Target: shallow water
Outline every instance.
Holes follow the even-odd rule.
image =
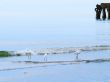
[[[54,63],[43,63],[45,64],[41,63],[41,64],[17,62],[18,61],[39,61],[44,62],[43,57],[42,55],[33,55],[29,60],[27,56],[19,56],[4,58],[0,58],[0,81],[3,82],[21,82],[19,81],[26,82],[31,82],[35,81],[42,82],[59,82],[57,81],[66,82],[70,81],[85,82],[108,82],[110,81],[109,77],[110,77],[109,71],[110,67],[110,62],[92,63],[94,62],[88,63]],[[110,52],[109,50],[105,50],[103,51],[99,51],[83,52],[79,55],[79,59],[89,59],[87,60],[95,59],[106,58],[110,58]],[[75,59],[75,54],[59,54],[55,55],[47,55],[48,61],[74,61]]]

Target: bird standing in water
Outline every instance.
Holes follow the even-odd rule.
[[[78,48],[76,51],[75,49],[76,59],[77,61],[79,59],[79,55],[81,52],[80,48],[79,50]]]
[[[48,53],[45,53],[44,56],[44,61],[48,62],[47,61],[47,57]]]

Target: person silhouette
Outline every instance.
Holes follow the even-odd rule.
[[[96,18],[97,20],[100,19],[102,9],[101,5],[99,5],[97,4],[95,9],[96,13]]]

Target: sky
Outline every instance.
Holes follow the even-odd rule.
[[[0,44],[1,48],[0,49],[7,49],[7,47],[11,46],[15,47],[16,46],[30,45],[50,44],[60,43],[67,39],[69,39],[71,38],[67,36],[78,35],[84,35],[86,34],[85,31],[84,29],[81,29],[85,32],[80,33],[79,28],[75,28],[74,26],[76,26],[80,27],[82,25],[77,24],[79,20],[77,20],[75,19],[80,18],[87,18],[90,16],[94,17],[93,16],[93,13],[89,12],[87,12],[91,10],[93,12],[92,10],[97,2],[100,2],[100,0],[95,1],[91,0],[85,0],[81,1],[75,0],[0,0],[0,31],[1,29],[0,36]],[[74,20],[76,20],[75,22],[73,23]],[[74,31],[73,32],[73,27],[74,27]],[[81,19],[80,21],[82,21]],[[87,30],[89,29],[85,29]],[[89,35],[89,32],[88,33]]]

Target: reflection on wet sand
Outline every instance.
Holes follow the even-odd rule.
[[[12,70],[25,69],[33,68],[42,67],[54,66],[59,65],[70,65],[74,64],[87,63],[97,63],[110,62],[110,58],[100,58],[102,59],[98,59],[86,60],[80,60],[74,61],[76,60],[72,61],[50,61],[46,62],[34,61],[13,61],[13,63],[17,63],[22,64],[23,63],[24,64],[28,64],[29,66],[18,67],[16,68],[17,67],[9,68],[11,67],[4,69],[0,69],[0,71],[8,71]],[[33,65],[35,66],[30,66]]]

